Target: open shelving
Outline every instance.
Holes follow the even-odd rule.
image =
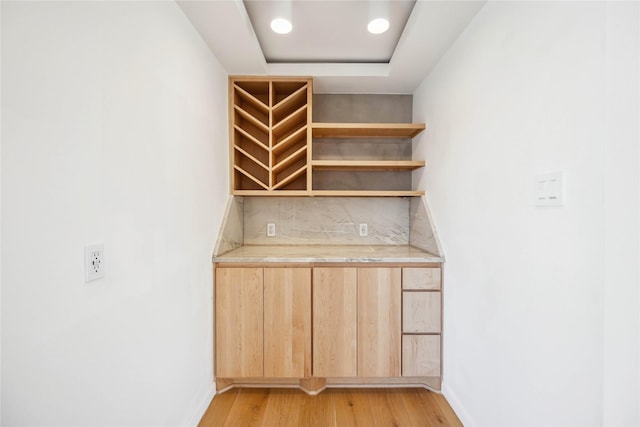
[[[424,167],[426,162],[419,160],[407,160],[371,159],[366,155],[358,159],[347,159],[338,154],[315,160],[312,155],[313,141],[337,141],[339,147],[356,142],[366,147],[373,140],[386,139],[403,145],[425,129],[425,123],[358,123],[312,122],[312,79],[307,77],[298,78],[282,77],[249,77],[230,77],[229,86],[231,157],[231,190],[233,194],[251,196],[280,195],[305,196],[419,196],[425,192],[407,189],[407,184],[388,186],[385,181],[388,173],[394,182],[395,173],[405,173]],[[349,181],[353,175],[373,173],[376,179],[353,178],[362,185],[354,185]],[[344,176],[347,181],[340,181]]]
[[[312,127],[312,134],[313,138],[325,140],[374,140],[378,139],[403,140],[409,141],[425,129],[425,123],[327,123],[313,122]],[[409,172],[424,167],[426,163],[422,160],[388,160],[378,159],[374,160],[354,159],[313,159],[311,164],[313,172],[320,173],[326,173],[337,172],[355,174],[363,172],[378,172],[382,173],[395,172]],[[381,189],[341,189],[337,188],[329,189],[319,189],[313,188],[313,196],[338,196],[387,197],[419,196],[425,193],[421,191],[415,191],[408,189],[385,190]]]

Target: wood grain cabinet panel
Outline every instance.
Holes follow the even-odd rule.
[[[441,268],[434,268],[406,267],[402,269],[402,286],[404,290],[441,290]]]
[[[358,376],[371,377],[392,377],[400,375],[401,341],[401,268],[358,268]]]
[[[313,268],[313,375],[320,377],[348,377],[357,375],[357,268],[327,268]]]
[[[288,386],[297,384],[308,390],[320,390],[327,384],[392,385],[414,383],[439,389],[441,381],[441,303],[442,299],[441,268],[434,264],[401,266],[336,264],[287,265],[286,264],[215,266],[215,365],[217,386],[221,389],[234,385]]]
[[[264,268],[264,377],[309,377],[311,373],[311,268]]]
[[[440,344],[440,335],[404,335],[402,339],[402,376],[431,376],[440,377],[440,357],[441,353]]]
[[[405,333],[441,333],[441,292],[403,292],[403,308],[402,331]]]
[[[263,270],[259,268],[217,268],[216,273],[215,300],[216,308],[215,318],[216,322],[216,377],[257,377],[263,375]]]

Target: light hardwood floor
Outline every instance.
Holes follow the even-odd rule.
[[[219,426],[365,426],[463,426],[443,396],[423,389],[412,388],[396,389],[328,389],[315,396],[310,396],[298,389],[234,389],[215,396],[198,426],[202,427]]]

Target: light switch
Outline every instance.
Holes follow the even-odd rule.
[[[535,175],[535,206],[564,206],[564,171],[557,171],[555,172],[543,173]]]

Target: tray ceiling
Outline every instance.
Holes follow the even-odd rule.
[[[231,75],[255,75],[314,76],[314,93],[412,93],[485,4],[485,0],[458,1],[392,0],[391,28],[385,34],[374,36],[365,31],[368,20],[368,2],[364,0],[293,0],[292,11],[293,31],[287,35],[270,34],[267,21],[268,7],[272,0],[177,0],[178,4],[225,69]]]
[[[388,19],[390,23],[389,29],[381,34],[372,34],[367,31],[367,25],[369,21],[369,1],[296,1],[291,3],[291,20],[294,28],[290,34],[278,34],[271,30],[270,23],[276,16],[283,2],[279,1],[268,1],[247,0],[243,2],[267,63],[389,63],[416,1],[399,0],[388,2]]]

